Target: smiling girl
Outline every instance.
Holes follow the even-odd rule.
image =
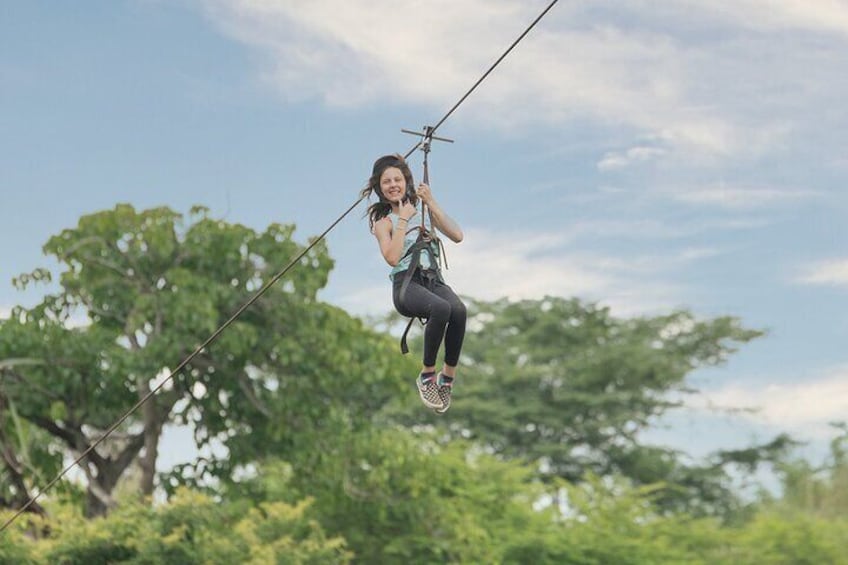
[[[461,228],[439,205],[427,184],[421,183],[415,188],[411,171],[401,155],[386,155],[376,160],[368,186],[363,192],[376,195],[379,200],[368,208],[369,225],[378,242],[382,256],[391,268],[389,276],[393,283],[393,302],[397,311],[404,316],[426,319],[422,368],[416,382],[423,404],[441,413],[447,410],[450,405],[452,389],[464,337],[466,321],[466,307],[444,280],[439,267],[439,246],[434,229],[456,243],[462,242],[463,234]],[[443,369],[436,375],[436,357],[443,341],[445,348]],[[422,224],[420,214],[416,207],[419,200],[430,209]],[[413,226],[420,223],[431,237],[421,241],[421,228]]]

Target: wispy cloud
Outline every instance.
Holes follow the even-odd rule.
[[[546,295],[575,297],[608,305],[615,314],[624,316],[658,312],[685,305],[686,289],[673,282],[671,274],[685,265],[717,255],[721,250],[704,247],[690,247],[662,255],[617,255],[582,251],[574,246],[574,232],[537,232],[527,231],[495,232],[477,228],[466,230],[466,239],[458,246],[450,245],[447,249],[449,268],[445,273],[448,283],[459,293],[483,300],[508,299],[537,299]],[[387,308],[386,289],[370,286],[346,293],[338,299],[339,305],[353,312],[369,314],[384,312]]]
[[[710,206],[728,209],[751,209],[766,208],[778,205],[794,203],[811,199],[821,195],[821,193],[812,190],[789,188],[733,186],[722,184],[711,186],[677,190],[664,192],[677,201],[689,204],[704,206]]]
[[[467,288],[473,296],[484,299],[493,299],[504,297],[515,299],[538,297],[548,294],[565,296],[594,294],[608,289],[612,284],[612,278],[600,263],[610,263],[609,259],[569,253],[564,244],[567,238],[560,234],[528,233],[493,233],[486,230],[468,230],[466,243],[449,250],[452,266],[448,273],[458,288]],[[486,275],[481,277],[481,270]]]
[[[668,152],[664,149],[659,147],[645,146],[635,146],[624,151],[616,152],[608,152],[597,164],[598,169],[602,171],[623,168],[635,163],[639,163],[653,160],[663,156]]]
[[[607,217],[578,220],[563,229],[570,241],[578,241],[588,239],[595,242],[606,239],[649,240],[675,240],[709,233],[756,230],[766,228],[772,225],[772,221],[762,217],[734,215],[733,217],[720,216],[713,218],[706,215],[693,220],[687,218],[684,222],[676,222],[665,219],[646,218],[638,220],[625,220]]]
[[[716,0],[708,3],[691,0],[680,0],[670,3],[679,7],[699,9],[702,13],[723,21],[729,25],[758,30],[800,30],[820,32],[833,32],[848,37],[848,6],[840,0],[813,0],[802,2],[795,0],[774,0],[767,2],[760,0]]]
[[[801,274],[795,279],[797,283],[812,285],[848,286],[848,259],[844,258],[840,258],[812,263],[804,266],[800,269]]]
[[[328,301],[340,307],[351,314],[363,316],[376,316],[386,314],[392,310],[391,297],[391,288],[386,281],[382,280],[379,285],[375,282],[358,288],[352,288],[349,283],[343,291],[339,292],[337,296],[329,298]]]
[[[516,128],[540,125],[553,128],[580,122],[602,127],[630,128],[634,139],[656,139],[656,147],[633,143],[604,155],[597,166],[607,170],[635,163],[697,152],[729,158],[783,148],[796,130],[822,122],[820,112],[830,107],[830,122],[846,121],[846,113],[827,103],[845,98],[847,88],[829,79],[841,63],[848,7],[836,0],[811,2],[742,0],[681,0],[659,3],[625,0],[612,11],[582,3],[558,5],[485,84],[462,114],[483,127]],[[544,4],[510,0],[468,0],[464,2],[379,0],[361,4],[336,0],[205,0],[211,20],[229,36],[251,46],[264,55],[264,79],[288,99],[317,98],[332,106],[415,103],[435,109],[446,109],[539,11]],[[817,35],[817,41],[788,42],[778,33],[788,31]]]
[[[833,435],[829,422],[845,420],[848,409],[848,365],[830,369],[822,376],[797,382],[774,384],[729,385],[690,400],[688,404],[694,408],[705,409],[710,406],[729,408],[750,409],[738,412],[739,417],[780,430],[786,430],[812,438],[824,438]]]
[[[267,56],[266,80],[289,98],[317,97],[334,106],[362,105],[381,99],[441,104],[448,102],[448,91],[459,89],[478,68],[481,51],[472,47],[482,37],[494,38],[503,35],[507,24],[520,10],[519,6],[506,2],[486,2],[479,0],[464,2],[402,3],[384,0],[361,3],[327,0],[316,0],[306,3],[293,0],[243,0],[229,1],[207,0],[206,5],[211,18],[230,36],[258,48]],[[486,12],[491,18],[473,17]]]

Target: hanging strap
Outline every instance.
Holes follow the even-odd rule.
[[[430,141],[429,137],[425,137],[422,144],[422,150],[424,154],[423,163],[423,168],[422,181],[429,186],[429,176],[428,157],[430,149]],[[425,220],[425,216],[427,213],[427,207],[422,199],[421,206],[421,223],[420,228],[423,235],[426,231]],[[429,134],[429,130],[425,126],[425,132]],[[432,217],[431,219],[431,227],[432,225]]]
[[[430,265],[435,267],[438,280],[442,280],[442,276],[432,249],[430,240],[426,239],[422,236],[423,232],[419,234],[418,239],[409,249],[402,259],[411,254],[410,264],[408,269],[404,273],[398,298],[400,305],[404,304],[407,290],[414,275],[420,264],[420,257],[422,252],[428,253],[430,261]],[[403,354],[408,353],[407,336],[412,324],[416,318],[414,315],[408,322],[400,340],[400,347]],[[422,324],[426,324],[426,318],[420,317]]]
[[[430,223],[432,228],[433,222],[432,214],[428,209],[426,205],[422,200],[421,205],[421,225],[412,230],[420,230],[415,243],[410,247],[401,259],[402,260],[411,254],[410,264],[404,275],[399,294],[399,303],[403,305],[408,287],[414,275],[420,264],[420,257],[422,252],[428,253],[430,266],[434,270],[439,281],[443,281],[439,261],[443,261],[446,269],[447,263],[443,243],[436,234],[434,229],[428,230],[425,222],[426,214],[430,214]],[[429,185],[429,175],[428,158],[432,136],[432,128],[425,126],[421,148],[424,154],[422,182]],[[416,318],[412,317],[407,324],[400,341],[400,347],[403,354],[408,353],[407,336],[412,324]],[[428,319],[418,317],[422,324],[426,324]],[[433,252],[433,244],[436,244],[437,252]]]

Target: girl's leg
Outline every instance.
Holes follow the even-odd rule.
[[[413,278],[407,288],[403,303],[401,305],[399,294],[400,284],[394,284],[393,299],[395,307],[402,315],[413,317],[423,317],[428,319],[424,332],[423,373],[428,373],[435,370],[436,358],[450,320],[452,316],[452,308],[451,303],[428,289]],[[463,307],[463,327],[464,325],[464,305]]]
[[[458,363],[465,335],[467,312],[464,304],[448,285],[437,283],[432,291],[447,302],[450,307],[450,313],[444,338],[445,348],[445,366],[442,374],[452,378],[455,376],[456,367]]]

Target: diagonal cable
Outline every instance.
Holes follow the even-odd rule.
[[[198,355],[213,342],[272,286],[286,274],[343,219],[367,196],[362,195],[326,229],[308,245],[277,274],[267,282],[225,322],[187,357],[158,385],[146,394],[74,460],[47,484],[0,527],[1,533],[27,510],[47,491],[51,488],[84,459],[135,412],[181,371]],[[559,0],[553,0],[458,101],[429,131],[430,137],[435,132],[502,61]],[[413,152],[421,146],[420,142],[406,153],[405,158],[409,157]]]
[[[501,55],[489,68],[459,100],[430,130],[428,134],[432,135],[453,113],[488,76],[501,62],[550,10],[559,0],[553,0],[536,18]]]

